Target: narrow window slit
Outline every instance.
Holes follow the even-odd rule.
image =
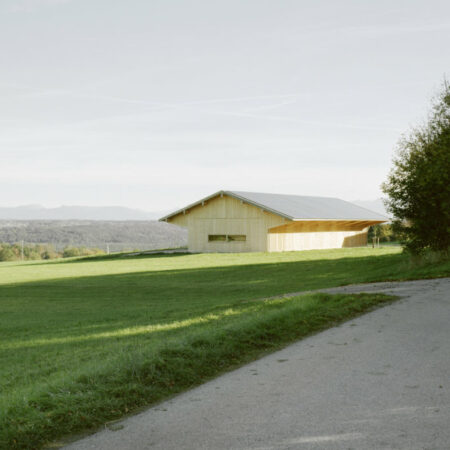
[[[208,242],[245,242],[246,240],[246,235],[208,235]]]
[[[208,235],[208,240],[209,242],[220,241],[226,241],[227,239],[226,235]]]

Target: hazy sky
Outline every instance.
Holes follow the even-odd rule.
[[[180,206],[221,189],[228,189],[333,196],[345,199],[373,199],[381,195],[379,187],[390,167],[393,150],[400,135],[425,116],[431,98],[450,71],[450,1],[327,0],[221,0],[0,0],[0,207],[34,203],[55,206],[63,204],[120,205],[160,211]]]

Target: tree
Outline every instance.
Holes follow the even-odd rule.
[[[80,256],[80,252],[79,248],[73,247],[65,247],[63,251],[63,258],[72,257]]]
[[[386,206],[393,215],[395,219],[393,223],[394,231],[402,235],[405,248],[417,255],[427,249],[438,251],[449,252],[450,246],[450,88],[448,83],[445,79],[441,90],[433,101],[431,111],[425,124],[415,128],[405,137],[400,140],[393,162],[393,167],[382,187],[383,192],[387,195]]]
[[[0,246],[0,261],[13,261],[17,259],[18,259],[18,257],[13,248],[10,244],[1,243]]]
[[[394,233],[391,224],[377,224],[379,225],[374,225],[369,228],[368,235],[368,241],[371,242],[374,237],[380,240],[380,242],[388,242],[395,241],[398,239],[396,234]]]

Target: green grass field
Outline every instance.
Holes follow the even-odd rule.
[[[251,300],[287,293],[371,281],[449,276],[449,262],[413,267],[397,247],[263,254],[155,255],[131,257],[105,257],[46,262],[0,263],[0,444],[0,448],[38,448],[48,441],[66,434],[88,429],[171,395],[301,337],[370,309],[391,299],[380,295],[343,296],[311,295],[289,299],[255,302]]]

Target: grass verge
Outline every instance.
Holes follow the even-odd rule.
[[[35,449],[61,436],[97,427],[101,424],[118,418],[140,407],[154,403],[174,394],[199,384],[210,378],[282,347],[286,344],[361,314],[393,300],[393,297],[380,294],[337,295],[319,294],[310,294],[288,299],[277,299],[256,303],[249,303],[190,319],[184,323],[178,323],[183,332],[170,335],[165,339],[155,340],[145,345],[131,345],[113,358],[89,364],[82,369],[48,383],[35,386],[27,392],[22,390],[19,395],[11,396],[0,413],[0,447],[7,449]]]

